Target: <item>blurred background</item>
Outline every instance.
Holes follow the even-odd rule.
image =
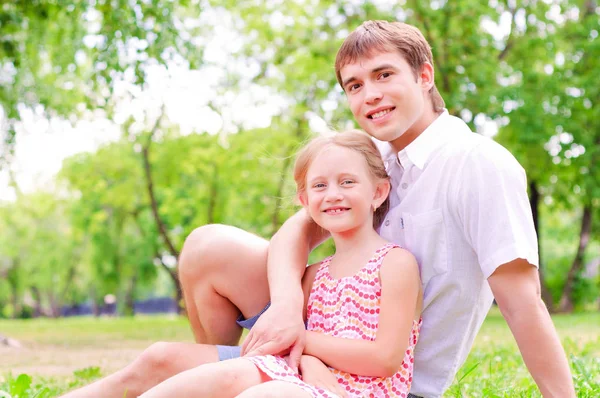
[[[600,21],[600,7],[597,1],[551,0],[371,1],[257,0],[253,1],[155,0],[17,0],[0,2],[0,318],[57,317],[86,314],[130,315],[136,313],[182,311],[182,301],[177,276],[177,259],[186,236],[196,227],[210,223],[231,224],[269,238],[295,209],[291,170],[294,152],[310,135],[355,126],[332,67],[336,52],[343,39],[365,19],[400,20],[418,26],[430,42],[434,55],[437,85],[451,114],[463,118],[475,131],[501,143],[515,155],[528,173],[530,200],[540,241],[543,298],[552,311],[600,310],[600,106]],[[315,256],[326,254],[332,247],[325,244]]]

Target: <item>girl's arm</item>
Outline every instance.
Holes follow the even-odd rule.
[[[414,256],[405,250],[395,248],[388,252],[380,268],[380,278],[382,286],[380,306],[379,324],[375,341],[334,337],[320,333],[308,331],[306,337],[306,344],[304,353],[318,358],[328,365],[332,367],[345,372],[367,376],[388,377],[393,375],[401,366],[409,341],[413,321],[419,318],[422,304],[421,284],[418,266]]]
[[[276,354],[290,349],[290,366],[296,369],[303,349],[305,338],[304,325],[301,317],[303,300],[300,279],[305,270],[309,252],[329,236],[311,220],[304,208],[287,220],[277,233],[273,237],[269,244],[267,263],[268,277],[271,302],[271,306],[259,319],[248,335],[243,344],[242,349],[243,354],[251,356],[257,355]]]
[[[302,380],[310,385],[328,390],[340,397],[347,397],[347,393],[338,382],[337,378],[321,360],[315,357],[308,355],[302,355],[300,362],[299,370],[302,376]]]

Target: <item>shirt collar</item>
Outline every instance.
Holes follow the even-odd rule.
[[[433,152],[443,144],[444,127],[449,117],[448,111],[446,109],[413,141],[396,155],[404,169],[411,164],[422,170],[430,156]]]

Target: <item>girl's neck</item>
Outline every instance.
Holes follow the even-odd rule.
[[[373,251],[385,242],[370,225],[363,225],[363,226],[353,230],[340,233],[331,233],[333,239],[335,244],[336,252],[336,256],[348,257],[346,256],[354,257],[355,255],[359,258],[361,253]]]

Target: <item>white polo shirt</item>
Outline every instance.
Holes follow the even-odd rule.
[[[528,197],[525,171],[505,148],[488,138],[473,133],[461,119],[451,116],[445,111],[413,142],[396,154],[388,143],[378,141],[392,184],[390,210],[380,229],[381,236],[406,248],[416,257],[420,267],[424,296],[423,324],[415,353],[414,373],[411,393],[425,397],[439,397],[451,384],[456,373],[467,357],[475,337],[493,301],[493,296],[487,280],[497,267],[518,258],[523,258],[533,265],[538,266],[537,241]]]

